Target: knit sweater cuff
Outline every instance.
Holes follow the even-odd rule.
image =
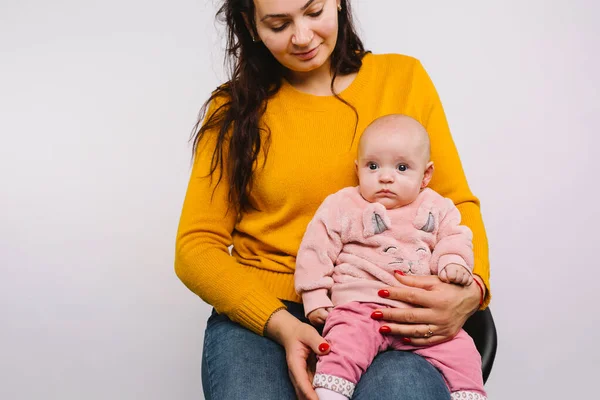
[[[487,274],[479,274],[480,270],[476,267],[482,262],[476,258],[474,263],[475,267],[473,273],[474,275],[478,275],[482,280],[486,290],[486,293],[482,304],[479,309],[480,310],[485,310],[488,306],[490,302],[492,297],[490,289],[489,277],[489,273]]]
[[[489,289],[486,285],[486,294],[484,298],[483,303],[479,308],[479,310],[483,311],[484,310],[488,307],[492,297]]]
[[[278,310],[287,307],[278,299],[270,294],[258,291],[251,291],[245,298],[235,313],[235,320],[252,331],[262,336],[266,324],[273,313]]]

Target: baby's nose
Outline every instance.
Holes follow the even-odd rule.
[[[393,174],[386,172],[382,172],[380,175],[380,181],[385,182],[393,182]]]

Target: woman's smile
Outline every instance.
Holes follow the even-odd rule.
[[[307,61],[315,57],[318,53],[318,51],[321,45],[317,45],[317,46],[313,48],[313,49],[306,52],[299,52],[291,53],[295,56],[301,60],[306,61]]]

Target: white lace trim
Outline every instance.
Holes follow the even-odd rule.
[[[315,388],[320,387],[334,391],[343,395],[351,399],[355,388],[355,384],[343,378],[331,375],[319,373],[315,375],[313,381],[313,385]]]
[[[477,392],[465,391],[457,391],[451,393],[451,399],[454,400],[487,400],[487,397]]]

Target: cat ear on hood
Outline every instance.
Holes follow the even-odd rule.
[[[432,213],[430,212],[429,211],[426,223],[420,228],[419,229],[425,232],[430,233],[434,231],[435,227],[435,220]]]
[[[363,211],[363,236],[366,238],[382,233],[391,227],[391,222],[387,214],[385,207],[379,203],[372,203]]]
[[[413,226],[417,229],[429,233],[431,233],[435,231],[437,227],[436,224],[436,216],[434,216],[434,211],[437,215],[435,205],[429,202],[424,202],[419,208],[413,221]]]

